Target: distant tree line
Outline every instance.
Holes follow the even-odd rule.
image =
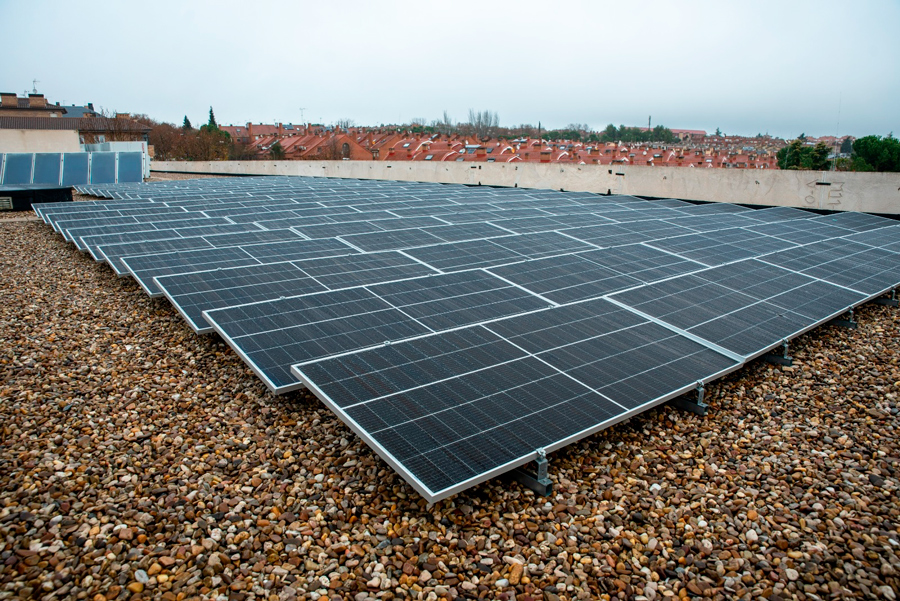
[[[599,141],[604,142],[651,142],[674,143],[680,140],[669,128],[659,124],[651,129],[644,129],[622,125],[617,128],[611,123],[600,133]]]
[[[569,140],[591,143],[612,142],[640,143],[644,142],[675,143],[680,140],[670,129],[662,125],[647,129],[610,124],[601,132],[593,131],[587,123],[570,123],[564,128],[548,130],[531,124],[523,124],[516,126],[500,127],[498,113],[489,110],[479,111],[470,108],[467,121],[455,123],[446,110],[440,119],[429,121],[422,117],[415,117],[402,126],[407,130],[414,133],[470,135],[478,139],[484,139],[496,137],[510,140],[524,137],[539,138],[550,141]]]

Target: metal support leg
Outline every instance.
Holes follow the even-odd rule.
[[[770,352],[764,355],[763,354],[763,359],[769,363],[787,366],[792,366],[793,364],[792,358],[789,354],[788,340],[783,340],[782,345],[782,354],[780,355],[774,352]]]
[[[532,472],[523,468],[517,468],[510,472],[513,478],[520,483],[532,490],[537,494],[541,496],[546,496],[551,494],[553,489],[553,484],[548,475],[548,469],[549,463],[546,457],[546,453],[542,448],[536,451],[537,456],[535,460],[537,464],[537,472]]]
[[[839,326],[851,329],[858,329],[858,324],[854,318],[854,312],[852,308],[849,312],[849,319],[835,319],[828,323],[834,325]]]
[[[686,395],[676,398],[671,401],[672,405],[680,409],[694,413],[701,416],[706,416],[708,409],[708,405],[704,402],[705,390],[703,382],[698,382],[696,390],[696,399],[691,399]]]
[[[889,306],[894,307],[898,307],[899,303],[896,295],[896,289],[891,291],[890,298],[881,297],[876,299],[873,301],[875,304]]]

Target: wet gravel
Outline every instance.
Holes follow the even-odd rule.
[[[756,363],[706,388],[712,412],[704,418],[663,406],[550,456],[555,493],[544,499],[502,477],[430,506],[316,399],[301,392],[275,398],[219,338],[194,336],[165,300],[149,300],[136,285],[74,250],[42,223],[0,221],[0,598],[87,599],[397,599],[480,598],[505,600],[714,598],[719,599],[895,599],[900,582],[898,399],[900,392],[900,310],[871,305],[857,311],[858,331],[826,326],[794,342],[792,369]]]

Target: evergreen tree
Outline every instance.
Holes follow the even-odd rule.
[[[212,130],[218,129],[218,125],[217,125],[213,110],[213,109],[210,105],[209,116],[209,120],[207,125],[209,129],[214,129]]]
[[[813,147],[804,145],[802,140],[798,138],[794,140],[787,146],[779,150],[776,154],[778,161],[779,169],[807,170],[827,170],[831,167],[828,158],[831,149],[825,144],[820,142]]]
[[[857,139],[852,146],[853,169],[859,171],[872,171],[895,172],[900,171],[900,141],[891,134],[884,138],[874,135],[867,136]]]
[[[269,152],[271,159],[276,160],[284,160],[285,156],[285,149],[281,146],[280,141],[277,141],[270,147]]]
[[[188,131],[192,129],[192,125],[188,117],[185,115],[182,127],[183,130]]]

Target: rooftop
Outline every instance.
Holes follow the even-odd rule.
[[[37,223],[0,222],[4,275],[18,284],[0,289],[0,364],[5,371],[0,390],[4,453],[0,458],[0,530],[9,551],[2,586],[23,596],[47,581],[60,596],[115,594],[126,586],[151,594],[215,595],[268,587],[268,593],[302,597],[317,589],[346,598],[395,591],[536,598],[594,598],[619,592],[658,599],[670,593],[756,599],[775,590],[783,598],[813,594],[887,598],[898,586],[896,499],[899,449],[896,437],[900,316],[895,308],[868,306],[858,312],[859,330],[825,328],[796,340],[794,369],[759,364],[710,386],[711,413],[703,419],[665,406],[552,455],[556,494],[542,499],[516,484],[499,480],[428,507],[336,417],[305,392],[273,397],[220,339],[193,336],[172,308],[146,297],[133,281],[117,278]],[[67,566],[69,578],[45,577],[44,561]],[[111,555],[122,570],[89,564],[88,558]]]

